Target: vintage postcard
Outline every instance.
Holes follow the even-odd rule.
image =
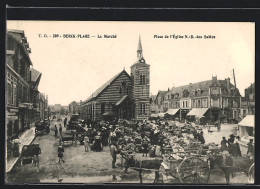
[[[213,184],[254,184],[255,119],[255,22],[169,22],[115,21],[39,21],[7,20],[6,39],[6,149],[5,181],[9,184],[28,183],[108,183]]]

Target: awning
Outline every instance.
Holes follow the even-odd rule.
[[[158,116],[162,118],[163,116],[164,118],[165,113],[159,113]]]
[[[14,121],[18,119],[18,116],[8,116],[6,117],[7,119],[5,120],[10,121]]]
[[[255,127],[255,119],[254,115],[247,115],[243,120],[238,123],[239,126],[251,127]]]
[[[127,97],[127,95],[124,95],[115,105],[117,106],[121,104]]]
[[[103,116],[115,116],[116,114],[114,112],[110,111],[105,113],[104,112]]]
[[[180,109],[167,109],[169,110],[165,113],[171,115],[175,115],[179,110]]]
[[[209,108],[194,108],[186,115],[189,116],[193,116],[200,117],[204,116],[204,115],[207,111]]]

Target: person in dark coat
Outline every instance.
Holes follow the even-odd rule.
[[[231,134],[228,140],[228,144],[233,144],[235,139],[235,136],[232,134]]]
[[[250,139],[249,143],[247,144],[248,146],[247,155],[251,156],[252,158],[254,155],[254,150],[253,139]]]
[[[34,167],[37,166],[39,166],[39,156],[37,155],[41,154],[41,150],[39,146],[39,144],[35,144],[34,151],[33,150],[34,158]]]
[[[205,140],[203,134],[204,133],[199,133],[198,136],[198,141],[202,143],[200,144],[205,144]]]
[[[221,151],[225,151],[226,150],[227,152],[228,148],[228,145],[227,147],[228,142],[225,137],[222,137],[221,145],[221,149],[220,147]]]
[[[151,145],[154,145],[154,132],[153,128],[150,132],[150,139]]]
[[[64,164],[66,162],[63,160],[64,154],[63,156],[64,150],[64,149],[62,145],[60,144],[57,150],[58,152],[59,164],[61,160]]]
[[[116,158],[117,153],[117,149],[115,144],[113,141],[110,146],[110,151],[112,158],[112,168],[116,168],[115,165],[117,157]]]
[[[143,156],[142,156],[143,158],[145,153],[147,158],[148,149],[148,145],[149,141],[148,141],[147,137],[145,137],[142,142],[142,148]]]
[[[92,150],[98,152],[100,152],[102,149],[102,143],[99,135],[95,137],[94,143],[92,147]]]
[[[61,138],[62,136],[62,127],[60,123],[59,131]]]

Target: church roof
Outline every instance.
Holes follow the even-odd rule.
[[[137,51],[142,51],[142,47],[140,35],[139,38],[138,47]]]
[[[122,73],[126,73],[128,77],[129,76],[130,77],[128,73],[124,70],[122,71],[121,72],[117,74],[101,86],[93,93],[91,93],[93,94],[89,96],[83,103],[85,103],[91,100],[96,97],[104,91],[111,83],[119,77]]]

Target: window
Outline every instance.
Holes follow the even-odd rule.
[[[119,94],[122,94],[122,87],[119,87]]]
[[[13,87],[13,103],[15,107],[17,104],[17,93],[16,84],[14,84]]]
[[[183,109],[184,107],[184,100],[183,102]]]
[[[188,106],[188,101],[186,101],[186,109]]]
[[[7,88],[8,86],[7,92],[8,104],[13,104],[13,96],[12,85],[9,81],[7,85],[8,85]]]
[[[140,77],[140,84],[145,84],[145,75],[141,74]]]
[[[141,116],[143,114],[145,114],[145,104],[142,104],[141,102],[140,107],[140,112]]]
[[[189,94],[188,91],[184,90],[186,91],[183,91],[183,97],[188,97]]]
[[[203,107],[207,107],[207,99],[203,99],[202,104]]]
[[[200,108],[201,107],[200,100],[198,100],[198,107]]]
[[[101,114],[102,116],[105,112],[105,103],[102,103],[101,106]]]
[[[193,100],[193,108],[197,107],[196,106],[196,102],[197,101]]]
[[[175,98],[174,97],[173,93],[172,95],[171,93],[171,99]]]

